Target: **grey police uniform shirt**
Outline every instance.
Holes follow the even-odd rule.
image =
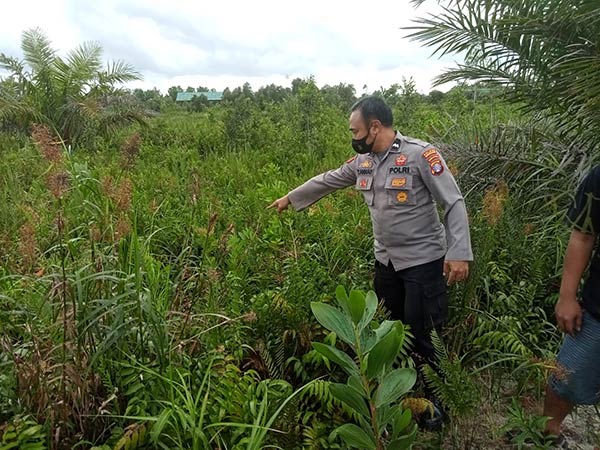
[[[397,271],[436,260],[446,255],[446,260],[472,261],[473,257],[471,247],[467,214],[463,197],[443,158],[437,150],[429,144],[397,133],[396,139],[381,159],[372,153],[354,156],[339,168],[316,176],[290,192],[288,197],[295,210],[301,211],[333,191],[353,185],[361,192],[369,209],[373,228],[375,258],[386,266],[390,260]],[[440,222],[436,202],[444,208],[444,227]]]

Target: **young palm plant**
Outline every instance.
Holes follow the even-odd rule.
[[[132,66],[120,61],[109,63],[106,69],[102,69],[102,47],[96,42],[86,42],[69,52],[65,58],[60,57],[45,34],[39,28],[26,30],[22,36],[21,48],[24,56],[22,60],[0,53],[0,68],[8,72],[8,76],[2,81],[0,89],[0,121],[26,130],[32,123],[45,123],[67,143],[74,143],[89,131],[108,132],[119,126],[134,121],[143,122],[143,111],[127,98],[117,86],[122,83],[140,79],[140,75]]]

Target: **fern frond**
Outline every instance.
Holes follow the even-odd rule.
[[[480,392],[471,374],[465,369],[462,366],[461,360],[455,356],[450,356],[441,339],[436,331],[432,329],[431,338],[438,361],[437,371],[427,364],[422,369],[425,380],[437,397],[452,415],[459,417],[467,415],[474,411],[480,398]]]

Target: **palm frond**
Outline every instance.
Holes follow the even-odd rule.
[[[85,42],[70,52],[67,56],[66,61],[72,73],[78,75],[77,79],[92,79],[95,73],[100,70],[102,63],[102,47],[98,42],[90,41],[89,42]]]
[[[99,73],[99,79],[102,84],[113,85],[142,79],[142,75],[129,64],[122,61],[115,61],[108,64],[107,70]]]
[[[590,0],[497,0],[493,2],[486,0],[439,0],[443,8],[440,14],[417,19],[414,26],[406,28],[412,31],[409,37],[433,48],[436,55],[461,54],[465,62],[436,78],[436,84],[458,81],[480,81],[496,83],[511,88],[510,97],[513,101],[521,103],[531,112],[541,112],[553,118],[567,135],[576,133],[593,145],[600,142],[600,103],[597,99],[600,92],[600,54],[598,37],[600,33],[600,3]]]
[[[25,69],[21,61],[15,58],[8,56],[3,53],[0,53],[0,69],[10,72],[12,76],[23,76]]]
[[[102,69],[102,48],[98,42],[86,42],[69,52],[65,59],[58,56],[52,47],[50,41],[38,27],[24,32],[22,36],[22,46],[25,57],[23,62],[0,53],[0,68],[9,71],[9,78],[3,82],[0,103],[0,120],[9,120],[16,126],[26,131],[33,121],[47,123],[60,135],[70,143],[82,136],[91,136],[95,133],[110,132],[121,126],[131,122],[144,122],[145,113],[129,99],[129,94],[119,90],[119,84],[130,81],[141,79],[141,75],[131,66],[121,61],[110,63],[106,70]]]
[[[51,42],[39,27],[23,31],[22,38],[22,50],[24,54],[24,61],[32,68],[35,73],[49,70],[53,62],[55,55],[55,51],[51,46]]]
[[[145,124],[147,114],[136,100],[117,91],[115,95],[106,96],[101,103],[102,105],[101,113],[98,118],[98,128],[103,133],[110,133],[122,126],[132,123]]]
[[[15,98],[5,94],[0,95],[0,121],[7,120],[19,123],[26,122],[24,123],[30,122],[47,123],[48,119],[34,106]]]

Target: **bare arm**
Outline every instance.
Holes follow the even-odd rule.
[[[590,260],[593,249],[595,244],[596,236],[593,234],[584,233],[575,229],[571,233],[564,260],[564,264],[559,298],[556,305],[555,310],[558,327],[564,332],[572,335],[576,332],[580,330],[582,318],[582,311],[577,299],[577,290],[584,272]]]

